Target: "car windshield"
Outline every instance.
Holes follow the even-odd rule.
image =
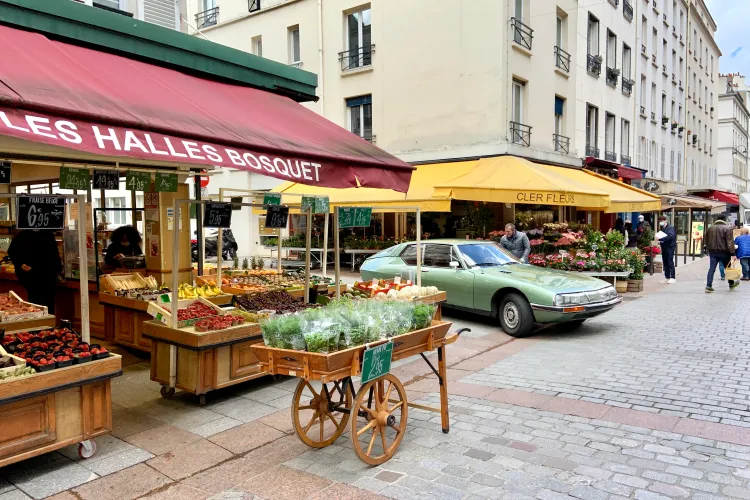
[[[470,267],[480,267],[499,266],[509,264],[516,264],[519,262],[512,256],[495,243],[488,243],[486,244],[473,244],[457,245],[460,250],[466,263]]]

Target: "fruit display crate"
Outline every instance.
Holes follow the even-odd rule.
[[[83,458],[90,458],[96,452],[96,444],[90,439],[109,433],[112,428],[111,395],[111,379],[122,374],[121,356],[112,355],[107,358],[18,378],[0,380],[0,430],[0,467],[79,443],[79,455]]]
[[[0,300],[7,304],[9,300],[15,305],[5,310],[0,303],[0,327],[4,327],[8,323],[13,323],[32,320],[37,320],[49,317],[48,308],[44,306],[30,303],[24,300],[11,290],[8,292],[7,297],[0,297]]]

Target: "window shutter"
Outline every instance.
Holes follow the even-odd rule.
[[[366,95],[362,96],[346,99],[346,103],[347,107],[353,107],[372,103],[372,95]]]
[[[563,115],[563,111],[564,101],[562,98],[556,96],[555,99],[555,115],[561,116]]]
[[[176,10],[176,5],[174,0],[144,0],[144,20],[170,29],[178,29]]]

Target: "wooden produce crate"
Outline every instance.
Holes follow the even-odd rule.
[[[36,311],[31,311],[12,314],[5,314],[0,311],[0,327],[4,327],[4,323],[11,323],[24,321],[41,319],[49,316],[47,307],[45,306],[35,304],[22,300],[14,291],[10,290],[8,293],[9,297],[19,301],[21,305],[37,308],[39,309]]]
[[[147,306],[147,311],[152,317],[166,325],[171,326],[172,322],[172,310],[171,303],[167,303],[149,302]],[[179,300],[177,304],[177,309],[185,308],[195,302],[200,302],[215,310],[220,317],[227,313],[215,304],[202,297],[194,299],[187,299]],[[192,325],[196,322],[204,318],[194,318],[196,319],[177,321],[177,328],[184,328]]]
[[[141,274],[136,272],[137,273],[121,274],[114,274],[102,275],[100,278],[100,288],[106,293],[114,294],[118,291],[126,290],[130,290],[149,287]]]
[[[270,374],[295,376],[307,380],[319,380],[325,383],[335,381],[345,377],[360,375],[362,356],[367,346],[363,345],[327,354],[276,348],[259,343],[252,346],[260,362],[261,367]],[[434,320],[430,327],[368,344],[374,346],[390,341],[394,342],[393,361],[430,351],[442,346],[452,323]]]

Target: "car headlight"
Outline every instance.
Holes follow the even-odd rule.
[[[563,294],[557,294],[554,299],[554,306],[571,306],[588,304],[608,301],[617,297],[617,293],[614,287],[610,286],[599,290],[593,291],[580,292]]]

